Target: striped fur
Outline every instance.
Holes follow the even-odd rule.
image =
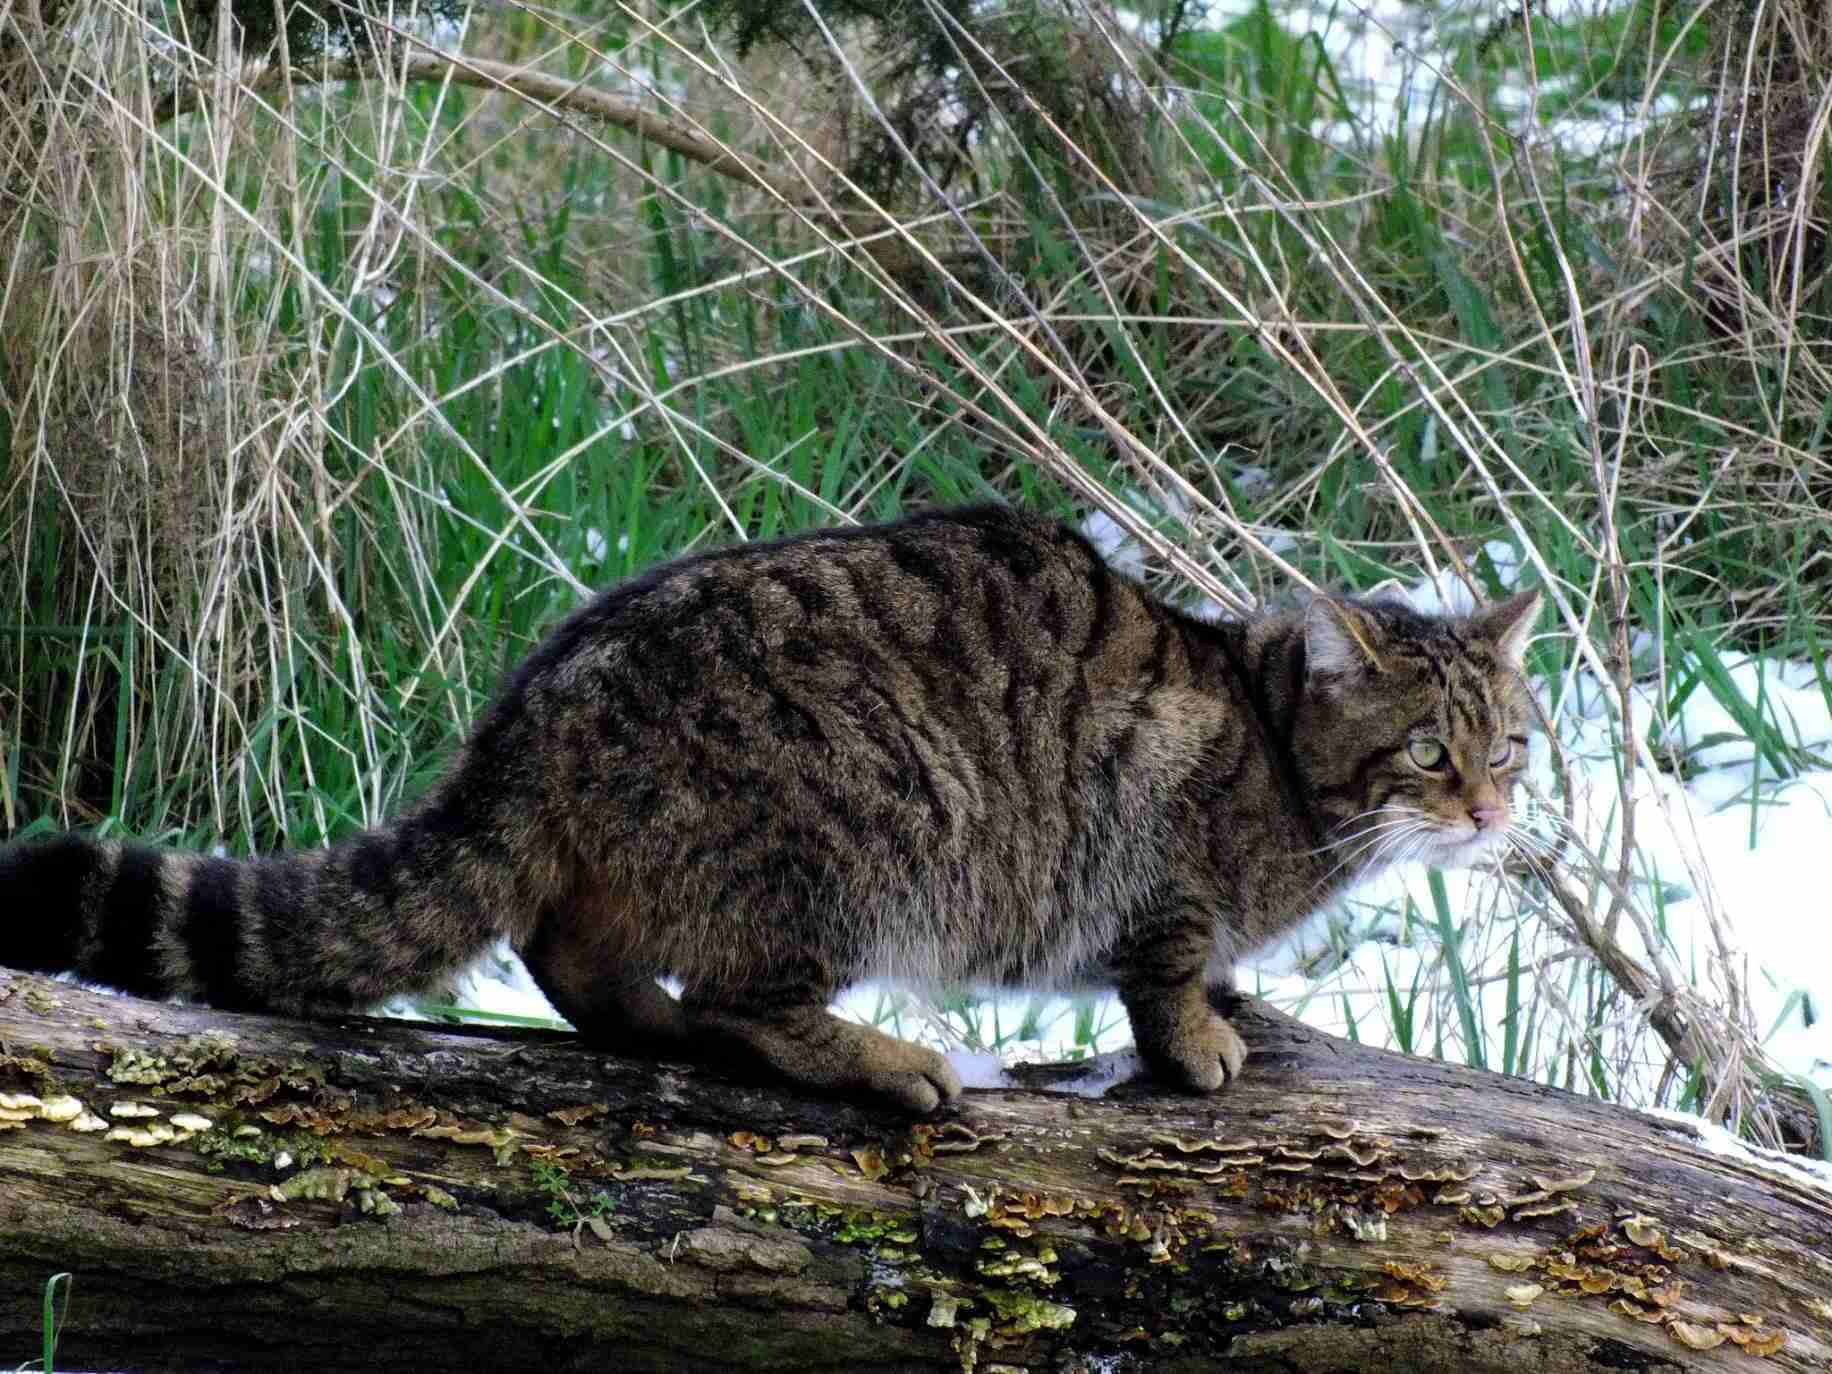
[[[1072,529],[991,506],[693,556],[608,591],[560,625],[513,675],[444,780],[406,816],[328,849],[239,862],[68,837],[0,850],[0,909],[35,914],[0,927],[0,961],[28,969],[66,969],[146,995],[294,1011],[355,1007],[438,980],[505,935],[580,1032],[615,1050],[704,1054],[725,1065],[926,1110],[960,1089],[939,1056],[829,1018],[821,1008],[845,983],[876,974],[943,984],[1107,981],[1121,989],[1146,1058],[1171,1079],[1207,1090],[1239,1070],[1244,1047],[1203,996],[1205,970],[1279,934],[1360,875],[1399,857],[1468,863],[1498,843],[1531,714],[1519,662],[1538,601],[1526,596],[1468,618],[1425,617],[1398,605],[1320,599],[1307,608],[1216,626],[1177,613],[1115,574]],[[659,974],[682,980],[679,1002],[655,986]]]

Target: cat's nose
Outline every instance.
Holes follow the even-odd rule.
[[[1479,831],[1491,829],[1500,824],[1505,814],[1504,808],[1499,805],[1485,804],[1471,807],[1469,811],[1469,815]]]

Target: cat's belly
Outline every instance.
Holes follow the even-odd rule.
[[[913,983],[940,988],[1013,988],[1070,990],[1112,986],[1110,956],[1124,933],[1124,923],[1110,914],[1067,913],[1045,907],[1024,912],[939,907],[911,902],[891,911],[879,910],[870,924],[870,938],[855,973],[860,978]]]

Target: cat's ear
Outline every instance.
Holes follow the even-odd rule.
[[[1505,658],[1517,672],[1523,670],[1526,652],[1542,603],[1539,590],[1528,590],[1478,612],[1471,618],[1475,628],[1482,637],[1496,644]]]
[[[1350,677],[1386,671],[1378,650],[1385,636],[1377,620],[1364,608],[1354,603],[1319,595],[1312,600],[1306,613],[1305,634],[1307,672],[1312,676]]]

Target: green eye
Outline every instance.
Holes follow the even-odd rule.
[[[1435,771],[1445,766],[1446,752],[1444,745],[1438,740],[1430,738],[1419,738],[1411,741],[1408,748],[1409,757],[1413,764],[1423,770]]]
[[[1489,758],[1490,768],[1503,768],[1512,760],[1516,746],[1511,738],[1504,738],[1495,745]]]

